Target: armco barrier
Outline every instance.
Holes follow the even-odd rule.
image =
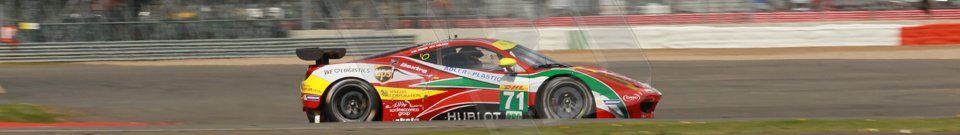
[[[374,36],[372,37],[330,38],[281,38],[259,39],[227,39],[205,40],[178,40],[144,41],[91,42],[30,43],[21,44],[17,46],[0,46],[0,62],[42,62],[75,61],[127,60],[152,60],[175,59],[210,58],[256,57],[261,56],[293,56],[295,48],[313,47],[326,48],[348,48],[348,55],[366,55],[415,44],[413,36]]]

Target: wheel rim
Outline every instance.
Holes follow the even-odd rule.
[[[348,119],[358,119],[364,116],[370,110],[367,106],[368,99],[362,93],[355,91],[349,91],[344,93],[339,101],[338,106],[338,110],[342,116]]]
[[[576,118],[582,114],[584,107],[584,96],[576,86],[566,85],[560,85],[550,96],[550,103],[548,107],[553,113],[556,118],[567,119]]]

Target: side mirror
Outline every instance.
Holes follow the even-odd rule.
[[[517,61],[515,59],[511,58],[501,58],[499,62],[499,66],[503,68],[508,74],[509,75],[516,75],[516,73],[513,69],[513,68],[517,63]]]

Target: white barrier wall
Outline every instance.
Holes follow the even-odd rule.
[[[536,29],[530,28],[498,28],[476,29],[451,29],[449,33],[456,33],[462,38],[483,37],[500,39],[513,41],[538,50],[596,49],[635,49],[642,48],[646,49],[667,48],[759,48],[792,47],[841,46],[896,46],[900,44],[900,28],[911,25],[895,24],[835,24],[833,25],[801,26],[774,26],[752,27],[741,26],[733,27],[707,26],[649,26],[627,27],[553,27]],[[417,29],[401,29],[390,33],[405,35],[416,35],[418,42],[426,42],[436,40],[438,33],[444,36],[447,30]],[[294,37],[318,37],[310,34],[331,33],[329,31],[295,32]]]
[[[503,30],[495,31],[489,38],[499,39],[511,41],[532,49],[541,50],[564,50],[569,49],[568,44],[568,30],[564,29],[554,29],[546,28],[537,30],[535,29],[531,30],[527,29]]]
[[[713,27],[697,26],[675,27],[638,27],[634,28],[644,48],[758,48],[791,47],[836,46],[894,46],[899,45],[899,29],[904,25],[874,24],[847,24],[842,25],[799,26],[795,27]],[[602,38],[603,35],[596,35]]]
[[[771,27],[724,27],[702,26],[654,26],[632,27],[632,34],[630,29],[611,27],[563,28],[544,28],[540,30],[539,47],[530,47],[540,50],[593,49],[629,49],[646,48],[651,49],[660,48],[759,48],[792,47],[839,46],[898,46],[900,41],[898,29],[906,25],[892,24],[845,24],[843,25],[795,26]],[[497,31],[499,39],[511,40],[523,44],[531,44],[527,36],[516,36],[521,34],[508,31]],[[586,44],[572,42],[571,38],[585,38]],[[510,37],[523,37],[514,40]]]

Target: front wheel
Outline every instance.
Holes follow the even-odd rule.
[[[329,122],[350,122],[373,121],[377,115],[380,109],[380,99],[375,93],[374,88],[365,82],[357,79],[346,79],[334,84],[326,95],[323,105],[324,114]]]
[[[575,78],[567,77],[557,77],[547,83],[545,88],[537,94],[538,98],[537,104],[534,108],[539,118],[558,119],[576,119],[592,117],[595,113],[595,102],[591,92],[585,85]]]

